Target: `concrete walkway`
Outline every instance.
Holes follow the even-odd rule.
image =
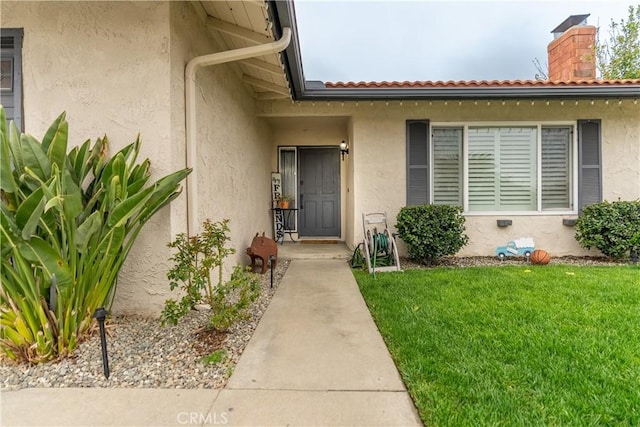
[[[101,425],[162,426],[166,425],[329,426],[404,426],[421,425],[420,420],[345,261],[340,259],[294,259],[224,390],[128,389],[28,389],[1,393],[1,425],[75,425]]]

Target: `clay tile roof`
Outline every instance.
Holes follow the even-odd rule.
[[[477,88],[481,87],[485,88],[532,87],[559,87],[614,86],[640,85],[640,79],[628,79],[624,80],[592,80],[570,81],[526,80],[493,80],[489,81],[485,80],[455,81],[405,81],[401,82],[397,81],[367,82],[325,82],[325,88],[360,88],[383,89],[387,88],[400,89],[404,88],[408,89],[429,88]]]

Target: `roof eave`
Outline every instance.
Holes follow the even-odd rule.
[[[534,87],[524,88],[502,87],[468,88],[413,88],[409,89],[401,88],[332,88],[304,89],[299,100],[337,100],[341,101],[358,100],[450,100],[475,99],[575,99],[586,99],[601,98],[605,99],[632,98],[640,98],[640,85],[629,86],[601,87]]]
[[[476,99],[596,99],[640,98],[640,85],[559,86],[545,87],[487,87],[407,88],[328,88],[320,85],[316,82],[307,82],[304,77],[293,2],[268,0],[269,12],[274,23],[274,31],[277,38],[281,35],[283,27],[290,27],[292,31],[292,39],[287,49],[281,53],[291,90],[292,100],[297,101],[332,100],[340,101],[373,100],[451,100]]]
[[[283,27],[289,27],[292,33],[290,42],[287,48],[281,52],[281,57],[290,86],[293,101],[304,98],[304,88],[305,88],[301,57],[294,6],[292,1],[285,1],[267,0],[269,14],[274,25],[274,34],[278,40],[281,36]]]

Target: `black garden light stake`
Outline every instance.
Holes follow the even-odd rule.
[[[103,368],[105,377],[108,379],[110,375],[109,365],[108,360],[107,347],[105,330],[105,326],[104,324],[106,316],[108,313],[108,311],[102,307],[101,307],[96,310],[93,316],[99,322],[101,340],[102,352]]]
[[[270,279],[271,279],[270,283],[270,287],[273,288],[273,263],[275,259],[276,258],[272,255],[267,259],[269,260],[270,272],[271,276]]]

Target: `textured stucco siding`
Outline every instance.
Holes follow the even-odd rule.
[[[580,119],[602,119],[602,131],[603,197],[608,200],[634,200],[640,198],[640,105],[626,99],[621,105],[616,101],[585,101],[549,102],[524,100],[520,102],[482,101],[446,102],[440,101],[398,102],[300,103],[266,102],[261,104],[261,114],[274,117],[292,114],[326,116],[337,110],[351,118],[349,128],[344,130],[350,134],[350,156],[347,177],[352,177],[352,206],[347,209],[347,243],[355,246],[362,238],[361,216],[363,212],[387,211],[392,229],[399,209],[406,204],[406,119],[429,119],[432,124],[461,124],[473,122],[511,123],[530,122],[575,122]],[[555,255],[593,254],[582,249],[574,239],[575,229],[562,224],[562,218],[574,218],[578,215],[548,215],[544,214],[526,215],[479,215],[469,214],[466,218],[466,228],[471,242],[460,251],[459,255],[492,255],[495,247],[513,239],[528,236],[533,237],[538,247],[545,248]],[[511,218],[513,226],[505,228],[496,227],[496,219]]]
[[[185,167],[185,129],[184,68],[193,57],[223,50],[210,38],[197,3],[181,2],[1,2],[2,28],[24,28],[23,58],[25,130],[40,138],[53,119],[66,110],[70,126],[70,145],[80,144],[86,139],[108,134],[111,154],[132,141],[139,132],[143,140],[141,159],[150,157],[152,178],[157,178]],[[256,117],[254,100],[240,80],[234,63],[202,69],[197,76],[197,163],[195,177],[198,182],[199,220],[230,218],[231,243],[238,252],[227,261],[227,275],[236,263],[246,264],[248,257],[243,253],[256,232],[270,230],[270,178],[273,144],[270,129],[265,120]],[[185,192],[169,206],[163,209],[145,226],[120,274],[114,307],[115,312],[157,316],[170,294],[166,274],[170,267],[171,250],[166,245],[179,233],[186,232],[186,196]]]
[[[150,158],[152,179],[156,179],[175,170],[170,149],[169,32],[169,2],[1,2],[2,28],[24,28],[23,55],[24,121],[25,131],[41,138],[49,125],[62,111],[66,111],[69,124],[69,144],[73,146],[106,134],[109,138],[111,154],[133,141],[140,132],[143,141],[140,159]],[[121,312],[157,313],[163,302],[167,287],[166,276],[171,217],[169,209],[165,208],[149,221],[138,238],[120,274],[114,309]]]
[[[206,67],[197,72],[196,81],[197,151],[193,179],[197,181],[199,227],[206,218],[215,221],[230,219],[230,245],[236,249],[236,254],[226,261],[225,268],[227,275],[236,263],[246,264],[249,259],[245,252],[256,232],[269,231],[271,227],[270,214],[270,181],[272,150],[272,138],[271,131],[265,120],[255,116],[255,101],[239,78],[238,64],[231,63]],[[171,2],[171,90],[174,108],[171,118],[173,143],[179,148],[176,152],[177,162],[184,165],[185,142],[184,132],[184,70],[188,61],[197,56],[223,51],[207,34],[202,19],[194,5],[182,2]],[[184,215],[186,211],[182,205],[175,205],[176,215],[186,221]],[[193,29],[201,27],[202,31]]]

